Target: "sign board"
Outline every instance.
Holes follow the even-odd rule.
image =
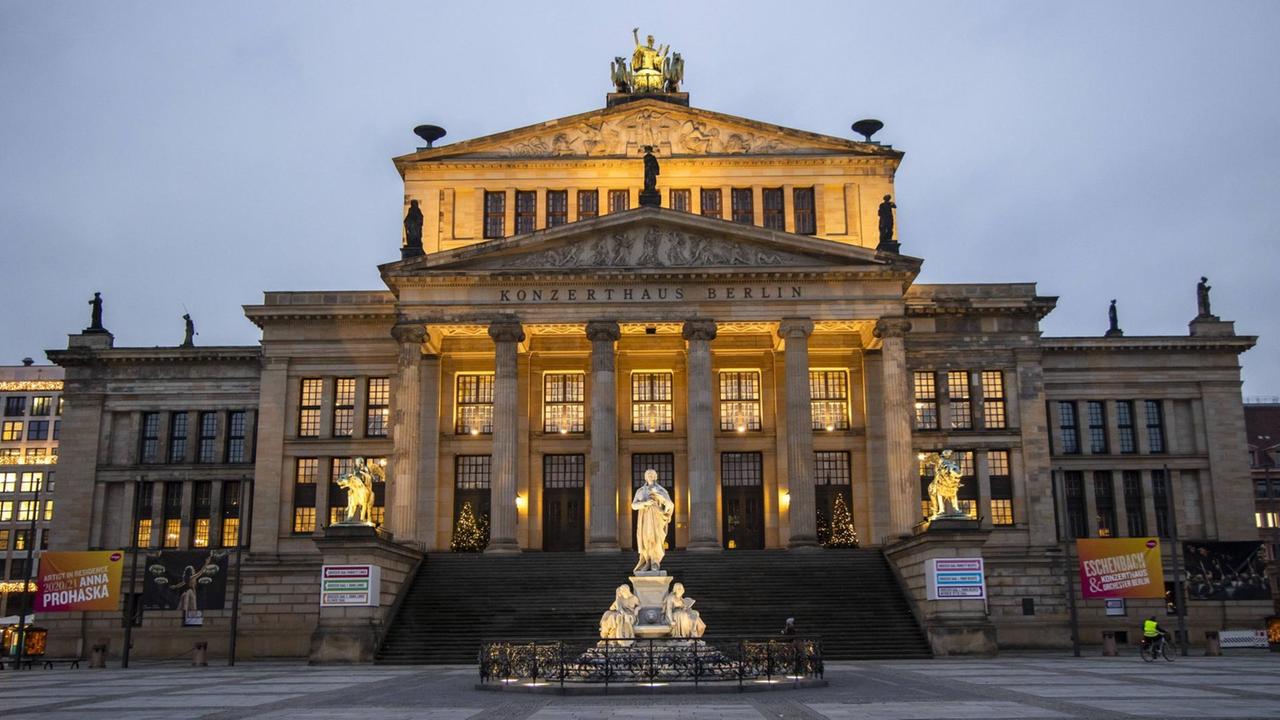
[[[124,553],[118,550],[83,552],[41,552],[37,588],[35,612],[114,611],[119,609],[121,579]]]
[[[1267,630],[1221,630],[1219,634],[1221,648],[1268,648]]]
[[[321,607],[379,606],[380,602],[380,566],[370,565],[326,565],[322,567],[321,586]]]
[[[1106,616],[1126,616],[1126,603],[1123,598],[1105,599],[1105,612]]]
[[[1130,598],[1164,598],[1165,592],[1159,540],[1155,538],[1124,538],[1120,539],[1077,539],[1077,551],[1082,597],[1086,599]]]
[[[986,594],[983,558],[932,558],[926,564],[928,596],[929,600],[985,600]]]

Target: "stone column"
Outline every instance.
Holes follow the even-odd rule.
[[[296,437],[296,406],[289,406],[288,357],[263,357],[260,384],[259,414],[257,427],[253,503],[259,511],[251,514],[251,551],[269,555],[277,553],[281,519],[286,507],[291,508],[291,503],[282,492],[285,487],[292,488],[293,479],[284,463],[284,447],[286,426],[291,428],[290,433]],[[323,468],[321,477],[327,482],[328,468]],[[289,418],[288,407],[294,407],[293,418]]]
[[[811,401],[809,377],[808,339],[814,328],[813,322],[806,318],[783,318],[777,333],[785,342],[784,358],[786,403],[786,432],[790,530],[789,548],[817,547],[815,503],[813,441]]]
[[[422,343],[427,333],[422,325],[396,325],[391,331],[398,344],[398,367],[392,399],[391,436],[393,441],[392,476],[387,487],[387,525],[394,538],[401,542],[410,542],[416,539],[417,502],[419,476],[421,399],[420,373],[422,360]]]
[[[716,323],[710,320],[689,320],[684,323],[682,335],[687,342],[687,376],[688,406],[687,429],[690,533],[687,549],[694,551],[711,551],[720,549],[717,531],[717,493],[715,467],[714,418],[712,410],[712,390],[714,383],[711,367],[710,341],[716,337]]]
[[[518,456],[518,344],[526,338],[522,327],[517,320],[500,320],[490,324],[488,331],[495,344],[495,371],[491,474],[491,520],[490,541],[485,552],[520,552],[516,536],[517,514],[516,504]]]
[[[592,379],[591,398],[590,503],[591,518],[587,550],[619,550],[617,489],[618,439],[617,403],[614,344],[620,338],[620,328],[615,321],[598,320],[589,322],[586,327],[586,334],[592,345],[591,364]]]
[[[882,365],[883,391],[882,416],[885,428],[885,464],[890,511],[886,541],[892,541],[901,536],[910,534],[919,513],[918,488],[918,470],[912,451],[912,425],[913,411],[911,386],[906,365],[905,336],[912,324],[903,317],[885,317],[877,321],[873,334],[882,340]]]

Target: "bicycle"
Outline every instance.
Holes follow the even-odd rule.
[[[1140,648],[1140,655],[1145,662],[1152,662],[1158,657],[1163,657],[1167,662],[1172,662],[1174,658],[1171,652],[1165,635],[1159,635],[1147,643],[1144,643]]]

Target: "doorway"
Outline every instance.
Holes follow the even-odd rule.
[[[723,547],[727,549],[762,549],[764,545],[763,455],[759,452],[721,453],[721,476]]]
[[[551,552],[580,551],[584,550],[585,526],[584,522],[585,488],[585,455],[543,455],[543,493],[542,498],[543,550]]]

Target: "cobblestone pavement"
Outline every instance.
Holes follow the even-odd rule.
[[[1190,657],[1148,665],[1135,656],[1075,658],[1045,655],[1005,656],[995,659],[830,663],[827,671],[830,687],[778,692],[681,694],[677,695],[541,696],[475,690],[476,672],[470,667],[310,667],[302,664],[246,663],[238,666],[201,668],[141,663],[130,669],[0,671],[0,718],[58,720],[245,718],[344,720],[353,718],[451,720],[500,718],[546,720],[673,718],[679,720],[823,720],[916,720],[1055,718],[1280,718],[1280,656],[1239,652],[1223,658]]]

